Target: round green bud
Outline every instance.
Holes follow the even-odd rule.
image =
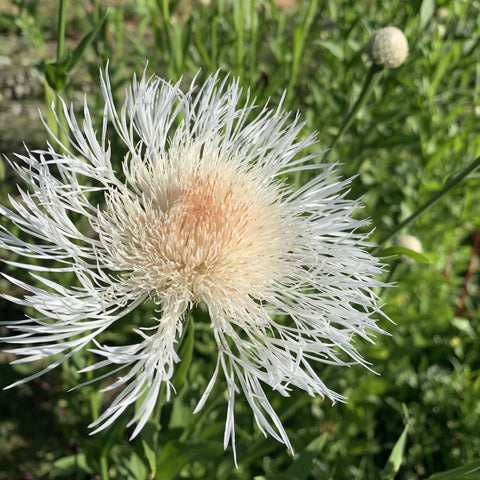
[[[386,68],[396,68],[403,64],[408,54],[408,42],[403,32],[399,29],[393,26],[389,26],[381,29],[374,32],[369,41],[367,47],[368,54],[376,65]]]

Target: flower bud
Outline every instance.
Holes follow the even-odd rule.
[[[422,253],[422,245],[420,241],[417,237],[411,235],[406,234],[398,236],[395,242],[397,246],[401,247],[406,248],[413,251],[418,253]],[[400,260],[406,263],[414,263],[414,261],[410,258],[405,255],[401,255]]]
[[[379,66],[386,68],[396,68],[403,64],[408,54],[408,42],[403,32],[397,28],[392,26],[389,26],[376,31],[371,37],[368,43],[367,48],[368,53],[373,62]]]

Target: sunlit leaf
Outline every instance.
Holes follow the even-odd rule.
[[[384,469],[381,475],[381,480],[393,480],[398,472],[402,463],[404,459],[405,444],[407,439],[408,425],[406,425],[402,433],[397,441],[394,446],[388,459]]]
[[[480,470],[480,459],[474,461],[464,465],[444,472],[436,473],[427,478],[426,480],[455,480],[463,478],[468,474]]]

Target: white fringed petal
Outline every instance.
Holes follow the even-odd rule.
[[[91,426],[95,432],[107,427],[139,400],[141,405],[128,425],[136,424],[132,436],[138,435],[154,409],[161,387],[165,386],[168,399],[172,391],[171,378],[179,359],[176,349],[187,310],[202,301],[208,307],[213,335],[218,346],[217,366],[194,412],[204,406],[220,371],[226,379],[228,400],[224,445],[235,447],[234,405],[237,394],[246,396],[259,429],[292,449],[288,436],[266,395],[267,387],[287,397],[294,387],[336,402],[345,398],[326,387],[313,365],[317,363],[342,366],[358,363],[368,367],[351,343],[355,335],[371,342],[373,333],[383,333],[375,324],[380,313],[373,290],[383,266],[364,249],[371,245],[362,229],[368,223],[351,217],[360,204],[345,197],[350,182],[336,178],[336,166],[313,163],[320,154],[304,153],[315,141],[315,134],[297,141],[304,125],[296,118],[291,122],[282,110],[258,109],[249,100],[241,106],[239,81],[221,81],[213,74],[197,91],[194,80],[188,92],[157,77],[134,79],[120,110],[115,107],[107,71],[100,79],[106,105],[99,139],[86,102],[81,125],[67,104],[62,104],[69,131],[69,147],[62,146],[60,154],[49,145],[46,151],[29,151],[10,164],[28,188],[19,188],[19,197],[10,197],[10,208],[0,206],[0,214],[13,226],[32,237],[31,244],[0,226],[0,247],[24,259],[6,262],[31,271],[34,285],[8,276],[4,277],[27,293],[21,298],[4,295],[8,300],[36,309],[40,317],[3,323],[17,334],[2,340],[19,346],[12,350],[24,362],[61,355],[41,372],[19,382],[38,376],[93,342],[93,352],[103,359],[81,372],[108,369],[97,378],[117,377],[105,390],[121,389],[110,405]],[[159,314],[154,327],[131,325],[139,340],[137,344],[109,346],[99,343],[98,336],[145,301],[155,301]],[[117,161],[106,139],[109,119],[126,149],[120,167],[126,179],[120,181],[111,163]],[[286,174],[314,171],[318,174],[295,191],[285,182]],[[75,274],[75,285],[68,286],[57,283],[62,274]]]

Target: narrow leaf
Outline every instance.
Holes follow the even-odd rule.
[[[156,454],[149,442],[142,439],[142,446],[149,465],[151,476],[154,477],[156,472]]]
[[[76,455],[70,455],[59,459],[54,462],[55,467],[67,470],[80,470],[83,472],[88,472],[91,470],[88,464],[84,452]]]
[[[176,390],[179,391],[183,385],[189,368],[190,366],[193,354],[194,338],[194,331],[193,318],[190,316],[190,320],[187,325],[187,331],[182,343],[179,353],[181,360],[179,364],[176,368],[172,380],[172,382]]]
[[[423,0],[420,8],[419,30],[424,30],[427,25],[434,14],[436,6],[435,0]]]
[[[344,60],[344,52],[342,47],[337,43],[332,41],[324,40],[319,40],[318,43],[327,50],[339,60],[342,61]]]
[[[429,259],[426,255],[404,247],[396,246],[397,247],[392,247],[382,250],[374,255],[381,258],[382,258],[388,261],[390,259],[387,257],[394,257],[394,259],[398,258],[399,256],[404,255],[420,263],[431,263],[431,259]]]
[[[217,458],[223,456],[223,445],[219,442],[199,442],[197,443],[191,442],[169,441],[162,450],[157,462],[156,480],[165,480],[179,473],[182,468],[188,463],[195,460],[208,460]]]
[[[294,478],[300,480],[307,480],[313,467],[313,463],[317,457],[317,452],[315,451],[304,450],[304,451],[300,453],[293,463],[289,466],[286,472],[289,476],[292,480]]]
[[[142,430],[141,435],[141,442],[143,450],[144,455],[146,458],[149,466],[151,478],[155,476],[156,471],[157,455],[158,436],[159,426],[153,421],[148,421]]]
[[[287,474],[274,474],[270,475],[255,476],[253,480],[300,480],[296,477],[292,477],[291,475]]]
[[[408,429],[408,425],[406,425],[402,433],[397,441],[394,446],[388,459],[384,469],[381,475],[381,480],[393,480],[398,472],[403,461],[404,456],[404,452],[407,436]]]
[[[464,465],[444,472],[436,473],[426,479],[427,480],[457,480],[470,473],[480,470],[480,458],[474,461]]]
[[[93,40],[104,23],[109,13],[109,9],[107,9],[105,13],[99,20],[94,28],[84,37],[73,51],[70,58],[66,68],[67,72],[71,71],[78,62],[82,57],[86,49],[90,44]]]

